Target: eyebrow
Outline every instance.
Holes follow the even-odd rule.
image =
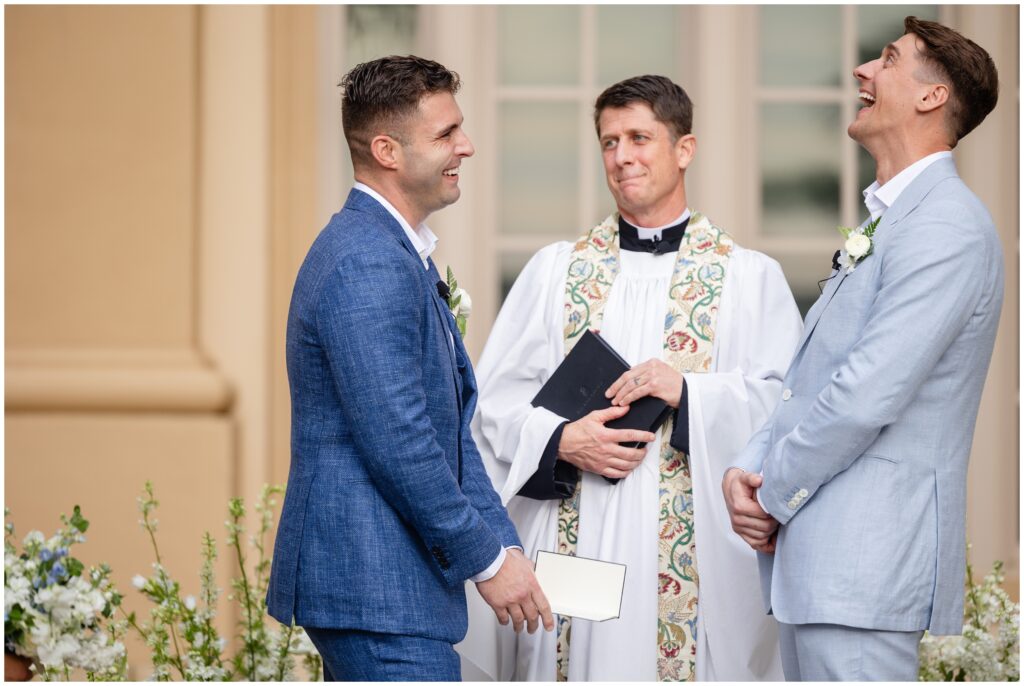
[[[890,43],[883,48],[883,53],[886,51],[894,52],[897,57],[901,54],[895,43]]]
[[[628,129],[630,130],[623,131],[621,135],[629,136],[633,136],[638,134],[650,137],[654,137],[655,131],[641,128]],[[600,137],[599,140],[604,141],[603,140],[617,137],[610,134],[605,134]]]
[[[439,132],[437,135],[438,137],[442,137],[452,132],[459,127],[459,124],[452,124],[447,127]]]

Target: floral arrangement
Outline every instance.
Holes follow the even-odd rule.
[[[971,566],[968,562],[965,589],[965,618],[962,636],[934,636],[926,632],[920,646],[920,662],[919,679],[923,681],[1018,681],[1020,676],[1019,631],[1019,605],[1013,602],[1002,588],[1004,578],[1002,562],[997,561],[979,586],[974,583]]]
[[[5,566],[5,644],[8,650],[33,660],[32,670],[50,680],[73,680],[73,670],[84,670],[88,680],[126,680],[127,654],[121,639],[128,630],[137,632],[150,650],[153,667],[152,680],[225,681],[284,681],[296,678],[296,663],[300,661],[310,681],[320,679],[322,661],[303,629],[268,621],[265,600],[271,564],[264,542],[273,522],[274,496],[283,492],[283,488],[264,486],[255,509],[260,518],[258,531],[246,539],[244,502],[238,498],[229,501],[226,545],[233,550],[238,566],[238,576],[231,580],[230,600],[239,605],[241,619],[232,645],[238,647],[233,657],[224,654],[229,645],[214,626],[215,608],[221,593],[215,582],[214,563],[218,555],[216,542],[209,532],[203,535],[199,598],[182,594],[180,584],[167,573],[157,542],[158,520],[154,517],[159,504],[148,481],[139,499],[140,524],[150,539],[155,559],[151,576],[135,575],[131,584],[154,605],[145,620],[120,608],[121,595],[110,585],[110,568],[102,564],[83,579],[84,565],[68,555],[71,544],[83,541],[87,524],[76,505],[73,516],[49,542],[38,532],[31,532],[24,541],[24,552],[19,554],[11,541],[14,527],[7,523]],[[256,554],[250,571],[247,548]]]
[[[72,546],[85,541],[84,534],[89,525],[76,505],[71,519],[62,515],[62,527],[48,540],[37,530],[30,531],[22,541],[22,550],[17,550],[13,524],[6,521],[9,512],[5,507],[5,650],[33,660],[32,669],[47,680],[71,680],[71,670],[83,669],[89,680],[122,680],[126,670],[126,650],[120,639],[124,629],[123,624],[110,620],[122,599],[110,582],[110,568],[104,565],[86,571],[84,564],[71,555]]]

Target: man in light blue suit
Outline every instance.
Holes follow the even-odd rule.
[[[789,680],[916,680],[918,644],[923,632],[959,634],[962,626],[967,464],[980,397],[996,334],[1003,292],[1003,258],[997,234],[986,208],[959,178],[949,151],[995,107],[998,89],[996,70],[987,52],[948,27],[907,17],[903,36],[883,49],[882,56],[855,69],[864,106],[847,132],[875,158],[877,179],[864,193],[870,219],[850,234],[819,299],[807,315],[803,337],[785,379],[779,407],[724,475],[723,487],[734,530],[758,551],[766,605],[779,621],[785,674]]]
[[[327,680],[460,680],[460,664],[453,647],[468,630],[464,583],[471,579],[502,622],[536,631],[539,619],[551,631],[553,619],[514,529],[485,472],[469,429],[478,392],[470,363],[430,254],[437,239],[423,222],[430,213],[458,200],[460,163],[475,151],[462,129],[463,117],[453,96],[459,88],[459,76],[435,62],[411,56],[384,58],[357,66],[343,80],[343,122],[357,182],[341,212],[335,215],[313,244],[299,272],[292,297],[287,330],[287,362],[292,404],[292,457],[287,493],[277,534],[267,601],[271,616],[304,627],[322,656]]]

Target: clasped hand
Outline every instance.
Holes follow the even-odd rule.
[[[779,522],[763,510],[756,496],[756,491],[764,481],[761,475],[748,472],[739,468],[731,468],[726,473],[723,479],[722,487],[733,530],[755,550],[765,553],[774,553]]]
[[[550,631],[554,629],[554,622],[550,606],[545,595],[539,585],[533,570],[533,566],[520,550],[512,548],[506,551],[506,558],[497,574],[489,580],[477,583],[477,588],[481,596],[493,609],[500,624],[507,625],[511,619],[516,634],[521,631],[525,622],[529,634],[534,633],[538,627],[538,619],[542,620],[545,630]]]
[[[605,396],[612,399],[612,407],[592,412],[564,428],[557,456],[582,470],[612,478],[624,478],[641,463],[646,453],[646,447],[626,448],[622,443],[650,443],[656,436],[648,431],[606,428],[605,424],[626,414],[630,403],[645,396],[658,397],[675,409],[679,406],[683,385],[683,376],[661,360],[651,359],[623,373],[605,392]]]

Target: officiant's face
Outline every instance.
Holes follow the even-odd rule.
[[[599,140],[601,145],[607,184],[621,213],[629,221],[639,221],[647,225],[666,217],[662,223],[672,221],[685,207],[684,171],[692,156],[693,147],[686,144],[693,136],[675,137],[667,125],[657,120],[651,107],[644,103],[635,103],[621,108],[607,108],[601,112],[598,122]]]
[[[402,134],[399,180],[404,197],[423,217],[455,202],[460,197],[459,180],[461,160],[474,154],[474,147],[462,128],[463,115],[451,93],[443,92],[424,96],[416,113],[409,118]]]

